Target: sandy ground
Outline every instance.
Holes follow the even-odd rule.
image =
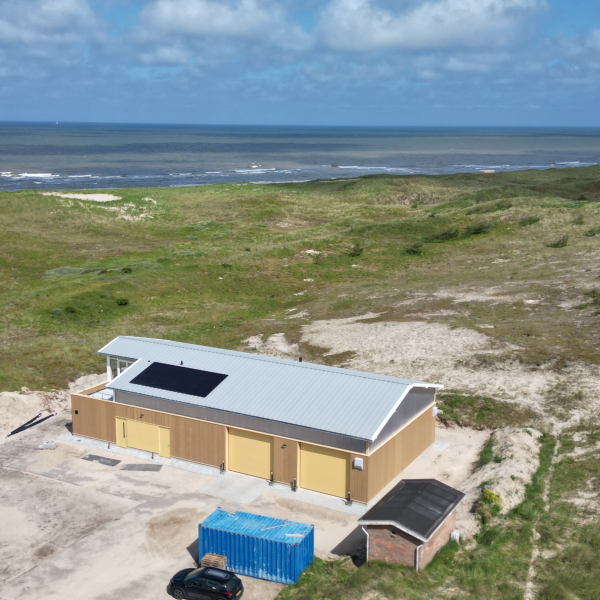
[[[94,193],[86,194],[50,192],[42,192],[42,195],[49,196],[54,196],[62,198],[69,199],[85,200],[97,202],[107,202],[116,200],[120,200],[123,198],[112,194],[102,193]]]
[[[302,327],[302,342],[329,349],[328,355],[352,351],[356,354],[344,366],[354,369],[442,384],[448,389],[459,389],[466,392],[488,395],[498,399],[526,404],[557,430],[594,416],[600,411],[600,369],[597,365],[572,364],[559,375],[554,371],[543,369],[533,370],[517,363],[502,363],[492,368],[468,368],[469,359],[482,354],[498,355],[509,348],[492,344],[491,338],[477,331],[428,321],[400,322],[368,321],[380,315],[368,313],[361,316],[343,319],[315,321]],[[558,384],[562,384],[575,391],[580,389],[585,392],[586,402],[572,409],[568,418],[561,420],[548,410],[547,391]],[[279,355],[285,356],[282,340],[278,339]],[[270,337],[264,345],[266,351],[269,347]]]
[[[241,495],[238,501],[209,494],[211,481],[227,488],[226,479],[164,466],[159,472],[121,471],[122,464],[151,462],[123,455],[61,442],[55,450],[37,450],[42,440],[57,438],[68,430],[71,414],[66,411],[38,427],[9,438],[0,448],[0,515],[3,525],[0,529],[0,600],[12,600],[40,592],[48,599],[83,598],[102,600],[129,598],[151,599],[166,598],[165,586],[170,576],[178,570],[195,564],[198,524],[217,507],[222,506],[315,524],[315,553],[325,558],[359,551],[364,544],[364,536],[356,522],[363,510],[358,504],[352,512],[343,512],[278,495],[267,490],[248,500]],[[435,477],[456,487],[470,475],[482,447],[489,436],[487,432],[441,427],[438,431],[438,441],[398,477]],[[268,600],[276,597],[282,585],[244,577],[247,600]],[[89,453],[121,460],[117,467],[81,460]]]
[[[39,414],[43,417],[53,413],[60,412],[70,408],[70,395],[66,390],[50,391],[30,391],[26,387],[17,392],[0,392],[0,445],[8,439],[6,436],[17,427]],[[103,374],[92,374],[80,377],[74,382],[70,383],[70,389],[79,389],[90,383],[95,383],[102,378]]]

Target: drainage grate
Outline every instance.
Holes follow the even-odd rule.
[[[122,466],[121,470],[134,471],[160,471],[163,465],[155,464],[126,464]]]
[[[120,463],[121,461],[100,456],[90,454],[82,458],[84,460],[98,462],[104,465],[113,467]]]

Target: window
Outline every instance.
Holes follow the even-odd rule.
[[[205,589],[210,590],[218,591],[220,589],[220,585],[216,582],[209,579],[205,580]]]
[[[110,369],[111,373],[110,374],[111,378],[115,378],[118,374],[117,369],[118,368],[117,364],[118,362],[116,358],[112,357],[110,357]]]

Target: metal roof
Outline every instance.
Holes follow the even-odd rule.
[[[393,525],[422,541],[427,541],[458,505],[466,494],[434,479],[424,479],[420,480],[402,480],[358,521],[360,525]]]
[[[291,545],[297,545],[300,540],[309,534],[314,529],[312,525],[238,511],[227,511],[226,509],[218,508],[200,524],[202,528],[208,528],[274,541]]]
[[[101,349],[98,353],[138,360],[106,386],[111,389],[240,414],[338,434],[363,440],[373,441],[411,388],[416,387],[443,388],[439,385],[356,371],[241,352],[157,339],[119,336]],[[228,375],[226,379],[205,398],[133,384],[132,380],[154,362],[177,365]]]

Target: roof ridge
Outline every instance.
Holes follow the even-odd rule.
[[[123,338],[150,343],[155,343],[161,345],[169,345],[169,343],[184,344],[191,347],[190,350],[202,351],[212,353],[219,354],[223,353],[241,355],[245,358],[252,360],[283,364],[291,367],[324,370],[342,375],[374,380],[384,381],[400,385],[413,385],[413,387],[440,387],[439,384],[433,384],[417,380],[412,380],[386,375],[358,371],[314,363],[297,362],[290,359],[253,354],[248,352],[218,348],[185,342],[180,342],[155,338],[148,338],[133,336],[120,335],[116,338]]]

